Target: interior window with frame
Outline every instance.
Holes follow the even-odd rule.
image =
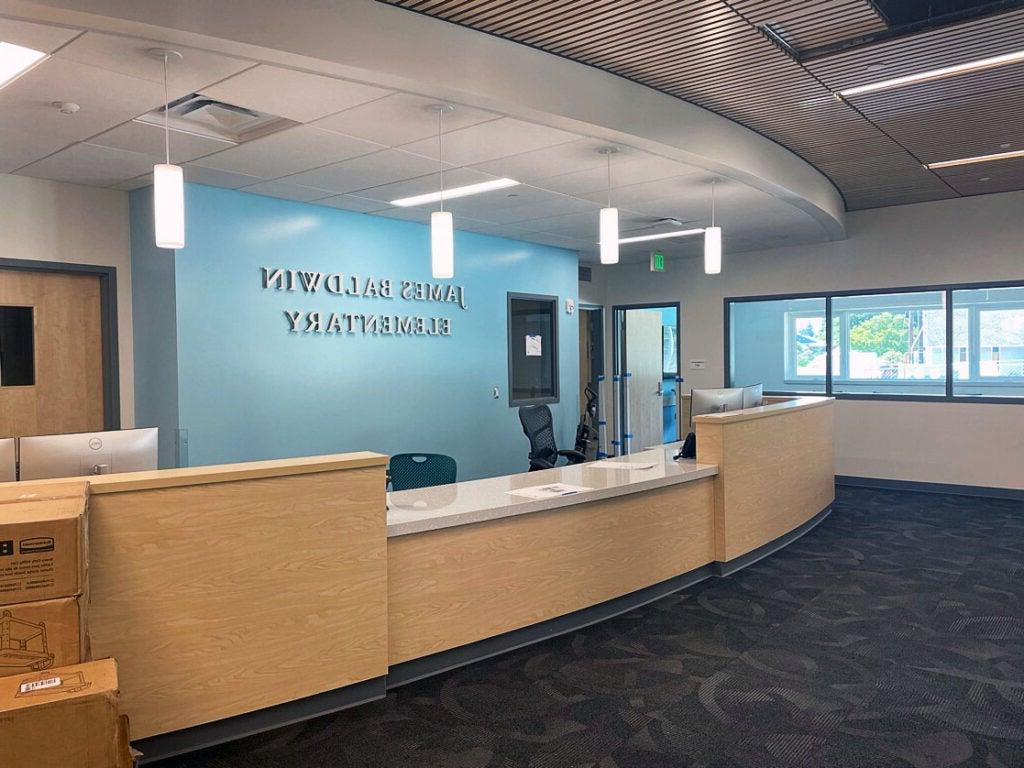
[[[508,293],[508,316],[509,404],[512,407],[559,402],[558,352],[558,297],[552,296]]]

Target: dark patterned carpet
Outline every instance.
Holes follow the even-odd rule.
[[[859,768],[1024,767],[1024,502],[840,488],[833,514],[816,529],[785,550],[732,577],[711,580],[609,622],[397,690],[383,701],[159,764],[161,768],[584,768],[788,768],[848,766]]]

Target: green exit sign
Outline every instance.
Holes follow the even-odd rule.
[[[650,255],[650,270],[653,272],[663,272],[665,267],[665,256],[662,252],[656,251],[652,251]]]

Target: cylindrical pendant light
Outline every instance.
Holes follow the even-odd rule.
[[[600,264],[616,264],[619,260],[619,228],[618,209],[611,206],[611,184],[610,165],[611,155],[619,151],[614,147],[601,148],[600,152],[605,155],[607,160],[608,202],[607,207],[600,211],[599,226]]]
[[[440,192],[440,210],[431,213],[431,268],[433,279],[449,279],[454,277],[454,240],[453,217],[451,213],[444,211],[443,141],[442,122],[444,112],[454,109],[451,105],[443,104],[433,107],[438,113],[438,133]]]
[[[616,264],[619,260],[619,244],[618,209],[610,207],[600,210],[599,230],[600,242],[600,263],[605,264]]]
[[[706,228],[704,234],[704,273],[710,275],[720,274],[722,267],[722,233],[721,228],[715,225],[715,187],[717,180],[712,182],[712,209],[711,226]]]
[[[453,217],[451,212],[445,211],[436,211],[431,213],[431,254],[432,276],[437,279],[449,279],[454,277]]]
[[[165,164],[155,164],[153,172],[154,180],[154,225],[155,243],[158,248],[177,249],[185,247],[185,225],[183,168],[170,163],[169,133],[168,60],[173,57],[179,59],[183,58],[179,52],[167,49],[152,49],[149,53],[153,57],[162,59],[165,97],[164,125],[165,131]]]

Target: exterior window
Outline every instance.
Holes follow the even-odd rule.
[[[509,402],[512,407],[527,405],[553,403],[558,401],[558,378],[557,297],[510,294],[508,296],[508,349],[509,371]]]
[[[767,392],[792,394],[822,392],[858,397],[991,398],[1008,401],[1024,397],[1024,285],[1000,286],[938,287],[925,290],[831,294],[813,297],[778,297],[727,299],[727,386],[739,386],[762,382]],[[826,366],[827,324],[831,324],[831,362]]]
[[[834,297],[832,304],[833,318],[837,326],[840,363],[833,372],[833,391],[848,393],[889,393],[944,396],[946,369],[944,292],[937,291],[924,293],[862,295]]]
[[[761,383],[766,391],[789,391],[819,393],[825,392],[825,298],[800,298],[779,300],[734,302],[730,305],[729,324],[730,372],[732,386],[745,386]]]
[[[953,292],[954,316],[954,335],[965,348],[966,353],[956,364],[954,374],[954,395],[979,397],[1024,396],[1024,287],[958,290]]]

